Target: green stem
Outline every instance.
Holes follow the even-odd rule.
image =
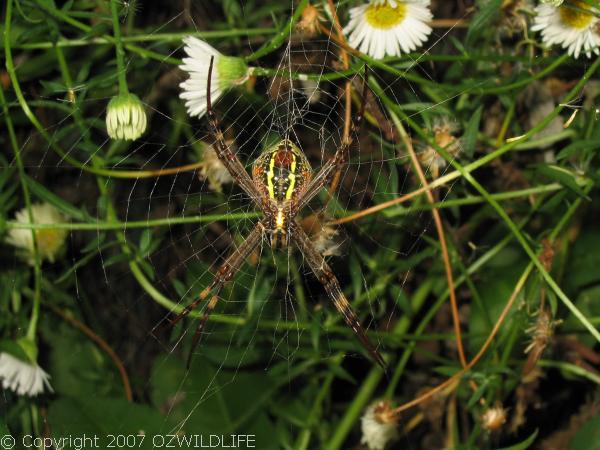
[[[336,377],[337,376],[335,371],[329,371],[314,401],[311,409],[307,416],[307,421],[306,425],[298,437],[294,446],[295,450],[305,450],[308,448],[313,428],[318,424],[321,417],[322,409],[322,404],[325,399],[331,392],[331,385]],[[343,360],[343,354],[337,354],[331,359],[330,366],[339,366]]]
[[[483,89],[478,93],[487,94],[499,94],[508,92],[530,84],[531,82],[542,78],[551,73],[561,65],[571,59],[570,54],[565,53],[542,70],[531,76],[515,82],[502,86]]]
[[[21,186],[30,225],[34,224],[34,219],[32,211],[32,204],[29,189],[27,184],[25,171],[11,117],[9,113],[3,89],[0,86],[0,99],[12,149],[15,156]],[[33,252],[34,262],[34,293],[32,310],[26,336],[30,340],[35,342],[36,333],[40,310],[41,294],[41,279],[42,275],[41,268],[41,260],[38,247],[36,232],[32,229]],[[7,15],[10,14],[12,7],[12,0],[8,0],[7,7]]]
[[[334,450],[341,447],[347,435],[351,430],[354,424],[358,419],[368,400],[364,401],[364,396],[356,397],[353,402],[362,404],[349,409],[342,420],[343,426],[338,426],[334,437],[336,442],[330,442],[328,449]],[[513,238],[511,233],[485,253],[472,264],[467,269],[455,282],[455,288],[460,287],[467,277],[476,273],[510,243]],[[415,346],[412,341],[404,351],[396,366],[385,392],[384,398],[392,398],[395,392],[403,372]],[[419,338],[440,307],[445,303],[449,296],[449,292],[447,288],[444,293],[439,297],[435,304],[430,307],[410,338],[413,341]],[[431,286],[432,280],[428,280],[420,286],[419,290],[413,295],[413,302],[419,306],[426,298]],[[519,226],[523,228],[533,216],[538,207],[533,207],[522,221]],[[398,323],[398,327],[407,327],[411,325],[409,317],[404,316]],[[418,312],[418,306],[414,308]],[[363,389],[369,389],[370,385]],[[371,394],[375,391],[373,387]],[[401,334],[406,337],[405,333]]]
[[[539,360],[536,364],[541,367],[554,368],[568,372],[573,374],[587,379],[599,385],[600,385],[600,377],[594,373],[587,370],[577,365],[561,361]]]
[[[546,282],[563,303],[571,312],[588,330],[596,340],[600,342],[600,332],[589,322],[585,316],[566,295],[547,271],[535,252],[530,246],[527,240],[510,217],[502,207],[484,188],[471,174],[466,172],[461,165],[457,162],[442,148],[438,146],[421,130],[423,138],[428,140],[430,145],[434,145],[437,151],[451,164],[460,171],[463,176],[487,201],[497,213],[518,241]],[[403,119],[408,121],[416,132],[420,134],[417,130],[418,125],[405,115]],[[600,63],[600,58],[595,62]]]
[[[438,145],[411,117],[407,116],[397,104],[387,97],[377,83],[372,78],[369,83],[382,100],[400,116],[402,120],[406,121],[421,138],[435,149],[450,164],[456,169],[459,174],[481,194],[497,213],[521,245],[546,282],[563,303],[588,330],[593,337],[600,342],[600,333],[586,318],[562,290],[548,273],[523,235],[501,206],[483,187],[470,173],[472,164],[464,167],[460,164],[443,148]],[[530,137],[546,126],[555,117],[559,114],[563,107],[560,105],[567,104],[579,92],[600,65],[600,58],[597,58],[581,79],[565,98],[563,102],[558,106],[536,126],[522,137],[503,147],[504,152],[510,150],[518,143]],[[500,149],[493,153],[500,153]]]
[[[249,212],[247,213],[237,213],[225,214],[205,215],[186,217],[165,218],[161,219],[121,222],[123,221],[100,221],[88,223],[64,223],[42,224],[25,224],[15,221],[10,221],[5,224],[8,229],[56,229],[79,230],[91,230],[95,231],[102,230],[123,230],[139,228],[149,228],[159,226],[169,226],[192,223],[210,223],[218,221],[223,221],[253,219],[262,216],[257,212]]]
[[[125,44],[139,42],[180,42],[184,37],[193,36],[201,38],[205,40],[244,36],[245,37],[257,36],[275,33],[277,30],[273,28],[251,28],[249,29],[232,29],[200,32],[193,30],[184,32],[162,33],[143,34],[130,36],[122,36],[121,41]],[[96,37],[89,39],[60,39],[55,42],[37,42],[17,44],[12,47],[27,50],[38,49],[48,49],[56,46],[61,47],[75,47],[95,45],[106,45],[109,43],[105,37]]]
[[[43,2],[38,0],[37,5],[55,17],[86,33],[90,33],[92,31],[92,27],[71,17],[61,10],[51,7],[47,2]],[[128,50],[136,53],[145,58],[148,58],[156,60],[160,62],[178,65],[182,63],[179,59],[170,57],[132,44],[124,45]],[[105,35],[99,38],[109,43],[116,45],[116,40],[113,36]]]
[[[324,447],[325,450],[336,450],[342,447],[347,435],[353,427],[356,420],[361,414],[365,407],[369,402],[384,373],[379,367],[371,370],[362,384],[360,389],[356,394],[352,402],[346,411],[342,419],[337,425],[331,438]]]
[[[372,398],[376,388],[383,377],[384,373],[377,365],[369,373],[340,421],[337,425],[331,438],[324,447],[327,450],[336,450],[342,447],[347,436],[360,416],[362,412]],[[416,314],[423,305],[432,286],[431,279],[422,284],[413,297],[413,305]],[[411,323],[411,319],[405,315],[396,325],[391,333],[394,335],[400,335],[406,333]]]
[[[304,9],[308,4],[309,0],[301,0],[296,8],[293,15],[287,23],[271,40],[266,43],[255,52],[244,58],[248,62],[254,61],[274,51],[282,45],[291,35],[294,26],[300,17]]]
[[[76,160],[68,155],[48,133],[28,104],[23,94],[16,72],[9,38],[11,29],[12,7],[12,0],[7,0],[7,5],[5,18],[4,45],[5,59],[6,69],[19,104],[25,115],[51,147],[63,160],[76,167],[82,170],[99,175],[116,178],[134,178],[132,179],[151,177],[155,177],[156,173],[152,171],[126,170],[113,170],[96,167],[91,167]]]
[[[111,0],[111,13],[114,33],[116,52],[117,71],[119,83],[119,95],[125,95],[129,93],[126,78],[126,68],[124,60],[125,54],[123,47],[118,10],[117,8],[118,4],[118,0]]]
[[[48,224],[28,223],[23,223],[16,221],[7,221],[5,225],[7,229],[48,229],[89,230],[95,231],[102,230],[122,230],[163,226],[170,226],[197,223],[210,223],[220,221],[234,221],[259,218],[262,214],[258,212],[248,212],[246,213],[238,213],[203,215],[187,217],[178,217],[136,221],[118,222],[99,221],[80,223],[69,222]],[[388,211],[387,217],[392,217],[408,215],[416,212],[425,211],[435,208],[445,208],[477,204],[485,202],[485,198],[481,196],[474,196],[461,199],[451,199],[431,204],[426,204]],[[490,195],[497,200],[506,200],[562,190],[564,186],[558,183],[550,183],[550,184],[524,189]]]

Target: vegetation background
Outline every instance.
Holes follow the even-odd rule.
[[[386,398],[397,411],[399,437],[389,448],[439,449],[509,448],[597,449],[600,441],[598,326],[600,319],[600,257],[598,59],[571,58],[559,49],[545,49],[527,29],[533,12],[531,2],[515,0],[431,2],[437,25],[423,52],[377,61],[351,54],[348,70],[340,64],[341,49],[325,1],[313,3],[322,11],[324,29],[312,36],[295,28],[308,1],[120,1],[118,5],[129,87],[145,104],[150,127],[140,141],[109,141],[104,124],[106,105],[118,88],[112,18],[108,1],[7,0],[2,11],[3,48],[0,177],[0,234],[21,226],[13,216],[27,201],[51,203],[66,216],[67,247],[57,261],[32,268],[8,245],[0,245],[0,338],[9,343],[26,334],[36,294],[42,298],[37,341],[39,365],[50,374],[53,391],[30,399],[5,389],[0,397],[0,432],[33,436],[133,435],[142,448],[150,448],[155,434],[255,434],[257,449],[362,448],[360,419],[369,403]],[[370,71],[366,116],[338,193],[330,201],[326,191],[305,215],[321,224],[362,212],[363,216],[334,227],[341,256],[329,258],[345,292],[389,363],[386,374],[371,361],[335,311],[297,253],[263,251],[253,256],[223,294],[225,300],[209,323],[208,335],[186,369],[193,319],[169,328],[169,314],[194,300],[232,244],[241,242],[257,215],[236,186],[224,185],[219,193],[198,176],[207,137],[206,120],[189,119],[179,94],[183,37],[190,34],[203,38],[225,54],[247,58],[262,69],[243,86],[227,92],[215,109],[247,165],[292,122],[301,145],[315,168],[336,150],[344,127],[343,88],[348,81],[356,88],[352,113],[355,117],[366,64]],[[342,24],[354,1],[335,2]],[[434,189],[428,199],[417,165]],[[310,103],[306,91],[316,87],[320,99]],[[462,331],[463,362],[455,331]],[[453,274],[455,289],[448,288],[447,269]],[[506,416],[490,423],[490,410]],[[432,212],[439,213],[443,241]],[[442,383],[434,395],[421,396]],[[319,84],[299,84],[304,77]]]

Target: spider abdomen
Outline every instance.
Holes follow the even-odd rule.
[[[256,160],[253,166],[253,178],[256,185],[263,194],[279,205],[289,202],[295,199],[311,176],[311,169],[307,159],[303,152],[289,140],[285,139],[264,151],[260,157]]]

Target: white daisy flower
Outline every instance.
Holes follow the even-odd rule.
[[[543,42],[548,45],[558,44],[567,49],[569,55],[578,58],[582,50],[589,59],[593,53],[600,54],[600,36],[599,25],[600,19],[593,14],[591,5],[580,0],[570,0],[557,7],[549,4],[541,4],[536,7],[536,15],[532,31],[541,31]]]
[[[370,3],[349,9],[350,20],[344,29],[344,33],[349,35],[349,45],[379,60],[387,55],[392,56],[399,56],[403,53],[408,53],[417,49],[426,41],[433,28],[426,24],[433,17],[429,8],[430,0],[371,0]]]
[[[211,77],[211,99],[213,103],[230,87],[244,83],[249,77],[251,70],[242,58],[225,56],[207,43],[189,35],[183,41],[185,45],[184,50],[189,57],[184,58],[181,68],[191,76],[180,84],[181,89],[180,98],[184,100],[189,115],[200,117],[205,114],[207,105],[207,80],[211,56],[214,57],[213,70]]]
[[[62,248],[67,236],[67,230],[61,229],[42,228],[35,230],[36,240],[39,254],[42,260],[46,259],[51,262],[55,262],[55,258]],[[31,265],[35,263],[34,245],[32,233],[31,229],[21,228],[14,228],[9,230],[6,240],[7,243],[14,246],[21,251],[21,256]],[[40,224],[50,224],[64,222],[65,218],[58,210],[48,203],[31,204],[31,210],[33,218],[33,223]],[[27,208],[23,208],[15,214],[15,219],[18,223],[25,224],[29,224],[30,222]]]
[[[397,422],[397,418],[393,413],[389,401],[379,401],[370,405],[361,419],[362,438],[361,443],[365,444],[372,450],[384,450],[390,442],[398,438]]]
[[[147,124],[147,119],[143,104],[135,94],[127,93],[112,98],[107,107],[106,124],[108,134],[112,139],[135,140],[139,138],[145,131]]]
[[[3,389],[9,389],[20,395],[35,396],[41,393],[46,389],[52,393],[52,388],[49,382],[50,376],[40,367],[36,364],[23,361],[15,357],[8,353],[0,352],[0,379]]]

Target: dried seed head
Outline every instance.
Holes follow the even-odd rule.
[[[384,450],[388,444],[390,442],[398,437],[397,423],[398,417],[394,414],[389,401],[380,401],[372,404],[368,407],[361,419],[362,436],[361,443],[366,444],[371,450]]]
[[[309,3],[305,8],[302,13],[301,18],[297,25],[297,29],[301,32],[305,33],[311,36],[318,34],[320,24],[324,19],[316,7]]]
[[[340,238],[338,229],[326,224],[327,218],[320,214],[312,214],[302,219],[300,224],[304,231],[309,235],[317,250],[324,256],[338,256],[342,254],[343,240]]]
[[[460,152],[460,140],[453,135],[456,130],[456,126],[447,118],[443,118],[436,121],[431,129],[431,132],[436,145],[446,150],[451,156],[455,157]],[[436,178],[441,170],[445,167],[447,163],[445,159],[439,155],[435,148],[431,146],[427,146],[423,151],[419,153],[419,158],[423,164],[427,166]]]
[[[483,414],[481,418],[483,428],[491,432],[499,430],[506,422],[507,412],[502,406],[498,405],[487,409]]]
[[[543,265],[547,272],[551,270],[555,252],[551,241],[545,238],[542,242],[542,252],[540,256],[540,261]]]
[[[541,356],[541,354],[552,338],[554,334],[554,328],[562,321],[555,321],[553,320],[550,312],[546,310],[541,310],[539,311],[535,325],[527,329],[525,332],[531,336],[531,342],[525,350],[525,353],[529,353],[533,350]]]
[[[210,189],[216,192],[222,192],[222,185],[233,182],[233,178],[229,172],[218,157],[212,145],[204,144],[201,160],[201,165],[199,175],[200,179],[208,181]],[[232,142],[226,143],[231,146]]]

